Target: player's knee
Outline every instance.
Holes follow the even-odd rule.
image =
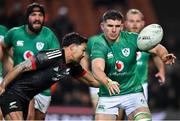
[[[137,121],[152,121],[152,118],[150,113],[148,112],[141,112],[137,113],[134,117],[134,120]]]

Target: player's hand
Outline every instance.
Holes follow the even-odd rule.
[[[156,73],[155,77],[157,77],[160,84],[161,85],[163,85],[165,82],[165,75],[159,72],[157,73]]]
[[[5,91],[5,89],[3,85],[1,83],[0,86],[0,95],[2,95]]]
[[[115,81],[113,81],[110,79],[108,79],[108,82],[107,87],[109,91],[110,96],[111,95],[115,94],[119,94],[119,92],[120,94],[119,83]]]
[[[175,63],[176,57],[174,54],[170,53],[171,54],[168,54],[162,57],[162,59],[165,64],[167,64],[171,65]]]

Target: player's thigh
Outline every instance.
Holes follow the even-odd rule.
[[[23,116],[23,112],[21,111],[14,111],[16,112],[12,112],[8,114],[5,116],[5,120],[10,120],[8,121],[17,120],[24,120]]]
[[[135,93],[131,94],[128,94],[122,97],[126,99],[126,100],[123,104],[123,105],[125,108],[126,113],[128,117],[128,119],[132,120],[141,119],[149,119],[147,120],[151,119],[151,113],[150,113],[148,105],[146,100],[143,94],[144,93]]]
[[[35,112],[34,103],[34,99],[32,99],[29,104],[29,108],[28,113],[27,120],[34,120],[35,118]]]
[[[24,100],[20,98],[22,97],[17,97],[19,96],[12,93],[6,92],[1,96],[1,108],[4,118],[8,120],[14,119],[16,120],[20,120],[24,119],[27,115],[28,105],[28,101],[22,101]]]
[[[35,120],[45,120],[46,113],[44,113],[36,109],[35,110]]]

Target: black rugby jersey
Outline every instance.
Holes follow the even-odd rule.
[[[71,63],[67,65],[65,63],[65,59],[64,50],[58,49],[53,49],[55,50],[42,51],[37,54],[37,55],[32,57],[31,59],[33,70],[33,71],[26,72],[20,75],[8,85],[6,91],[14,92],[15,93],[23,98],[28,100],[32,99],[35,95],[48,88],[52,85],[66,76],[70,75],[74,77],[78,77],[82,76],[87,72],[77,63]]]

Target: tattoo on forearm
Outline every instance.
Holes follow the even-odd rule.
[[[32,70],[32,68],[31,61],[29,59],[23,62],[19,65],[23,72]]]

